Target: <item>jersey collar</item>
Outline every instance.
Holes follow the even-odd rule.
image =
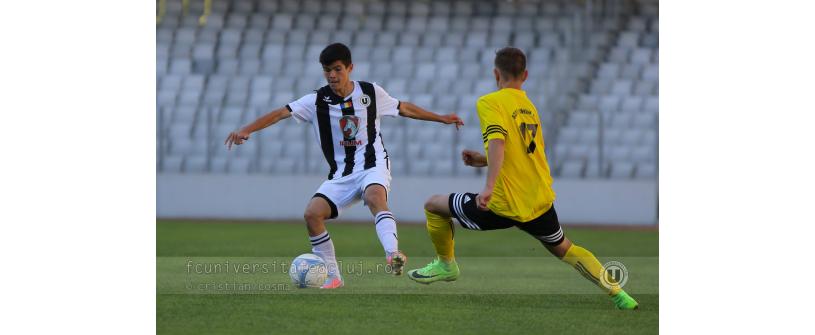
[[[352,81],[354,87],[352,91],[349,95],[345,97],[341,97],[332,90],[326,85],[329,99],[331,100],[330,104],[335,105],[339,104],[344,101],[348,100],[357,95],[357,94],[360,89],[360,87],[357,81]]]

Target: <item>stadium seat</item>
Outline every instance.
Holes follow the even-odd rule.
[[[182,75],[186,75],[191,73],[192,67],[191,61],[188,59],[179,58],[175,58],[171,60],[169,69],[169,73],[173,74]]]
[[[657,66],[653,64],[649,64],[644,66],[642,73],[641,79],[644,81],[658,81],[659,77],[658,76],[659,71],[658,70],[658,66]]]
[[[624,161],[628,160],[632,155],[630,146],[610,146],[608,151],[605,151],[605,158],[616,161]]]
[[[566,178],[580,178],[583,176],[584,162],[581,160],[569,160],[561,164],[560,172],[560,176]]]
[[[626,63],[628,60],[629,48],[614,47],[609,54],[608,59],[609,62],[621,63]]]
[[[577,109],[582,110],[589,111],[593,111],[597,110],[598,102],[598,96],[593,95],[583,94],[578,99]]]
[[[634,169],[634,164],[624,161],[614,161],[609,164],[609,177],[614,178],[625,179],[633,177]]]
[[[455,47],[461,47],[465,46],[465,42],[471,40],[466,36],[469,36],[469,33],[457,32],[450,32],[445,35],[442,43],[444,46]],[[480,47],[475,45],[471,45],[475,47]],[[477,44],[479,42],[472,42]],[[483,37],[486,38],[486,36]]]
[[[595,127],[589,127],[580,129],[580,140],[579,138],[580,143],[590,145],[595,145],[598,143],[600,134],[599,128]]]
[[[638,17],[633,17],[629,19],[628,25],[628,29],[633,31],[642,32],[647,30],[647,21],[645,17],[637,16]]]
[[[574,143],[591,142],[577,149],[587,161],[579,161],[580,170],[592,165],[599,172],[588,172],[585,176],[616,175],[613,167],[600,172],[597,151],[597,111],[603,116],[604,130],[603,140],[610,156],[615,143],[634,155],[655,150],[658,104],[658,5],[645,4],[638,10],[624,9],[620,16],[609,15],[595,6],[591,11],[594,22],[583,31],[572,13],[583,8],[568,2],[525,2],[502,4],[462,1],[413,2],[343,0],[272,1],[239,0],[232,2],[215,2],[207,26],[197,27],[198,15],[181,16],[181,3],[168,2],[169,14],[156,29],[157,112],[162,115],[167,137],[205,139],[208,115],[213,115],[213,130],[221,126],[233,128],[326,84],[316,58],[328,42],[339,41],[351,46],[356,67],[352,79],[381,82],[393,97],[424,104],[434,112],[458,112],[468,125],[460,132],[441,132],[430,126],[429,135],[443,142],[459,142],[456,147],[483,147],[475,107],[477,96],[496,90],[491,74],[495,49],[512,44],[526,51],[530,78],[524,86],[551,130],[559,130],[556,147],[548,148],[561,158],[570,157],[569,135],[574,133]],[[288,171],[292,173],[325,173],[325,163],[293,160],[282,163],[243,150],[236,156],[251,162],[241,173]],[[453,174],[474,175],[485,172],[436,162],[403,173],[425,173],[430,176]],[[159,168],[164,169],[168,158],[174,157],[178,172],[186,158],[200,172],[200,161],[166,152]],[[429,149],[416,154],[444,160],[452,151]],[[234,170],[223,160],[209,173],[225,173]],[[190,11],[203,11],[203,2],[190,2]],[[174,123],[196,125],[171,129]],[[641,179],[639,162],[633,173]],[[315,140],[305,136],[300,146]],[[397,153],[402,145],[390,144]],[[231,158],[219,152],[216,158]]]
[[[636,177],[639,178],[647,178],[649,179],[655,177],[657,173],[655,164],[638,164],[636,170]]]
[[[487,42],[487,46],[496,49],[498,49],[511,44],[511,33],[503,31],[492,31],[489,35]],[[515,47],[519,47],[516,44]]]
[[[647,33],[643,36],[641,44],[643,47],[652,48],[658,48],[659,44],[659,40],[658,33]]]
[[[618,80],[613,83],[610,93],[619,96],[626,96],[632,94],[633,82],[629,80]]]
[[[560,135],[559,135],[561,143],[578,143],[580,136],[580,128],[576,127],[565,127],[560,130]]]
[[[620,106],[620,96],[616,95],[604,95],[599,98],[598,103],[598,110],[602,112],[615,112],[619,110]]]
[[[597,123],[597,114],[590,112],[572,112],[569,117],[569,125],[575,127],[596,127]]]
[[[641,132],[636,130],[628,130],[623,133],[620,140],[622,145],[633,146],[639,144],[640,141],[642,137],[643,136]]]
[[[600,67],[597,74],[597,78],[603,78],[616,79],[620,74],[620,68],[619,64],[615,63],[603,63]]]
[[[638,47],[639,43],[639,34],[633,31],[629,31],[621,34],[618,41],[618,46],[626,48],[634,48]]]
[[[249,172],[251,162],[249,158],[243,157],[233,157],[227,161],[227,172],[231,174],[245,174]]]
[[[645,112],[654,113],[658,113],[659,105],[659,101],[657,97],[647,97],[646,99],[645,97],[643,109]]]
[[[656,123],[656,113],[642,113],[633,118],[633,126],[643,129],[651,129],[656,128],[657,124]]]
[[[630,62],[634,64],[649,64],[651,61],[652,50],[645,48],[639,48],[634,50],[633,50],[631,54],[631,58]]]
[[[643,98],[638,96],[625,96],[622,101],[621,110],[624,112],[638,112],[642,110],[643,102]]]
[[[624,131],[623,129],[611,128],[604,128],[603,133],[603,141],[605,145],[613,146],[619,144],[621,141],[622,135]]]
[[[605,124],[611,128],[624,130],[629,129],[632,122],[631,120],[633,114],[627,113],[615,113],[617,114],[612,114],[613,116],[609,122],[608,120]]]
[[[179,155],[168,155],[163,158],[161,162],[162,166],[162,172],[171,173],[175,173],[182,172],[183,157]]]
[[[631,160],[640,163],[644,162],[648,163],[652,163],[656,161],[655,150],[647,145],[639,145],[635,146],[631,152]]]
[[[627,64],[622,67],[622,70],[620,74],[620,78],[628,80],[635,80],[639,79],[641,70],[642,67],[638,64]]]
[[[207,171],[206,157],[201,155],[190,155],[185,157],[184,162],[184,172],[191,173],[202,173]]]

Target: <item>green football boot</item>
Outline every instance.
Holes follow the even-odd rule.
[[[437,258],[423,268],[419,269],[415,269],[408,271],[408,277],[413,280],[420,283],[427,284],[438,281],[455,281],[458,277],[460,272],[457,263],[454,261],[448,264],[443,262]]]
[[[630,296],[624,291],[620,291],[619,293],[611,297],[612,300],[617,308],[621,310],[634,310],[638,309],[638,303]]]

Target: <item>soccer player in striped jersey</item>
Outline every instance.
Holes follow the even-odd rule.
[[[376,231],[386,255],[386,262],[391,265],[394,274],[401,275],[407,257],[399,250],[395,217],[389,210],[387,200],[390,184],[389,156],[385,148],[379,128],[381,119],[386,116],[393,117],[399,115],[410,118],[460,126],[464,124],[456,114],[440,115],[430,112],[411,103],[393,98],[381,87],[373,83],[349,80],[353,67],[351,53],[347,46],[336,42],[328,46],[321,52],[319,61],[322,65],[327,85],[318,90],[265,115],[237,131],[230,133],[225,142],[228,147],[244,143],[251,134],[292,116],[298,122],[310,123],[330,169],[327,179],[318,189],[310,201],[304,214],[313,251],[327,262],[330,274],[322,288],[330,289],[343,286],[341,272],[337,265],[333,243],[325,227],[324,220],[337,218],[342,210],[362,199],[374,217]]]
[[[465,150],[462,155],[465,165],[479,167],[488,166],[486,183],[480,194],[458,193],[431,196],[425,204],[428,231],[437,253],[437,258],[425,267],[408,271],[408,276],[415,281],[427,284],[440,280],[452,281],[457,279],[460,272],[454,256],[454,247],[452,218],[456,218],[463,228],[474,230],[491,230],[517,227],[537,239],[553,254],[576,269],[579,273],[608,293],[617,307],[621,309],[635,309],[639,305],[618,284],[614,279],[606,275],[602,266],[591,252],[573,243],[563,235],[553,204],[556,195],[551,187],[552,179],[544,150],[544,144],[538,112],[521,88],[528,75],[525,56],[520,49],[508,47],[496,52],[494,74],[498,90],[479,98],[476,105],[481,127],[486,156],[474,151]]]

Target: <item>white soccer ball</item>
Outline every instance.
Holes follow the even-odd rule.
[[[323,285],[327,277],[327,267],[324,260],[320,257],[310,253],[306,253],[297,257],[292,261],[289,272],[292,281],[297,288],[318,288]]]

